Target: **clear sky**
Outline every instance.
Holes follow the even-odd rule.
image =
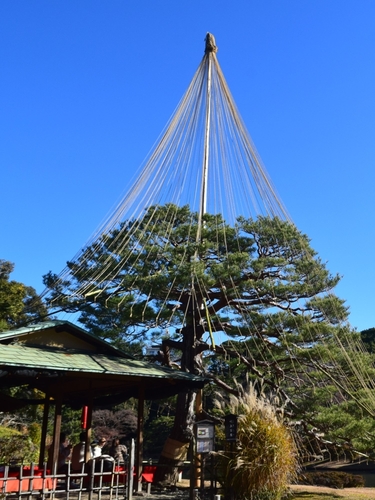
[[[149,151],[181,98],[202,58],[206,31],[213,33],[219,48],[218,59],[241,114],[283,202],[297,226],[312,239],[312,245],[332,272],[343,276],[336,292],[350,305],[352,325],[360,330],[375,326],[374,202],[375,158],[375,1],[369,0],[0,0],[0,152],[1,184],[0,209],[1,225],[0,258],[12,261],[16,266],[12,278],[43,291],[42,275],[51,270],[57,274],[85,243],[129,187],[129,180]]]

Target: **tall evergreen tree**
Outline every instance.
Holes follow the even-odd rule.
[[[10,279],[10,276],[14,269],[14,264],[5,260],[0,260],[0,331],[5,330],[23,325],[46,316],[47,309],[37,294],[34,288],[24,285],[25,284]]]
[[[81,311],[80,321],[91,329],[94,324],[96,334],[103,325],[103,335],[113,341],[120,337],[129,342],[133,338],[161,339],[158,360],[169,367],[178,364],[181,370],[208,376],[222,389],[235,393],[237,389],[228,377],[221,377],[219,368],[234,360],[260,382],[280,394],[284,402],[293,406],[305,382],[334,368],[332,362],[336,337],[348,338],[351,334],[347,321],[347,310],[344,301],[332,294],[340,276],[331,275],[310,245],[309,239],[292,224],[277,218],[260,217],[256,220],[239,217],[235,226],[228,225],[220,215],[204,214],[202,222],[189,208],[169,205],[149,207],[140,221],[129,220],[85,250],[77,261],[68,263],[71,275],[63,282],[50,272],[45,278],[53,303],[70,311]],[[179,451],[192,439],[196,393],[188,392],[178,396],[175,421],[165,455],[179,457]],[[206,355],[223,357],[215,368],[205,369]],[[225,338],[225,343],[214,343],[217,335]]]

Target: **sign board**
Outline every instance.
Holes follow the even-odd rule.
[[[209,421],[201,421],[196,423],[196,433],[197,453],[208,453],[214,451],[214,440],[215,436],[214,429],[214,424]]]
[[[158,356],[160,349],[159,347],[146,347],[145,351],[145,355],[148,356]]]
[[[237,419],[238,419],[237,415],[230,414],[225,416],[225,435],[226,441],[236,442],[237,438]]]

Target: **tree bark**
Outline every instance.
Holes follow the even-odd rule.
[[[196,393],[192,391],[181,393],[177,397],[176,414],[172,430],[165,444],[162,452],[159,458],[159,465],[155,477],[155,482],[164,482],[175,485],[178,477],[178,468],[186,459],[190,443],[194,435],[195,407]]]
[[[170,484],[176,484],[178,475],[178,467],[186,459],[189,446],[193,439],[194,434],[196,391],[187,391],[177,395],[176,413],[173,427],[159,459],[159,466],[155,478],[155,482],[166,482]],[[196,301],[192,297],[187,305],[186,325],[181,329],[182,337],[182,345],[181,370],[192,373],[199,374],[201,371],[201,353],[197,353],[197,344],[198,340],[202,335],[204,330],[200,323],[200,312]]]

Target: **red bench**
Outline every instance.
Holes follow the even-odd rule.
[[[22,467],[22,477],[21,474],[21,470],[16,472],[10,471],[5,479],[4,472],[0,472],[0,490],[2,493],[6,493],[22,491],[28,491],[39,490],[52,489],[56,483],[51,477],[43,477],[44,471],[36,466],[35,467],[32,475],[30,467]],[[46,471],[48,475],[50,471]]]
[[[158,466],[146,465],[142,467],[142,482],[145,482],[147,485],[147,493],[150,494],[151,490],[151,485],[154,481],[154,477]]]

